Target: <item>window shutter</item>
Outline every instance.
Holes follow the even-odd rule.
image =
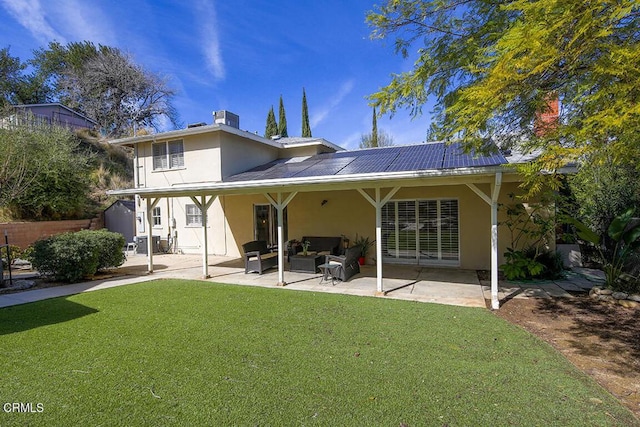
[[[153,150],[153,170],[160,169],[167,169],[168,166],[167,161],[166,145],[163,141],[163,143],[152,144]]]
[[[176,141],[170,141],[168,144],[169,150],[170,168],[177,168],[184,167],[183,140],[178,140]]]

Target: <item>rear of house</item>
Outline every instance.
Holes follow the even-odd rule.
[[[242,244],[252,240],[265,240],[274,247],[278,245],[276,194],[291,198],[282,210],[284,241],[310,236],[341,236],[353,242],[357,236],[366,236],[376,241],[379,233],[382,259],[385,263],[449,266],[470,269],[489,269],[491,265],[491,196],[498,203],[509,203],[508,194],[517,192],[519,176],[506,166],[508,160],[500,154],[486,156],[465,154],[441,143],[347,151],[323,139],[305,138],[266,139],[222,122],[163,133],[116,140],[113,144],[134,147],[135,187],[119,194],[135,195],[137,235],[156,235],[162,249],[185,253],[201,253],[206,246],[208,254],[240,257]],[[201,207],[205,207],[208,199],[206,243],[203,239]],[[499,257],[509,244],[509,237],[503,232],[498,241]],[[374,263],[378,254],[372,249],[367,262]],[[372,206],[377,191],[379,195],[379,210]],[[501,177],[496,192],[496,173]]]

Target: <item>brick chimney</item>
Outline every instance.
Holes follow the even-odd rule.
[[[558,123],[559,117],[559,99],[557,94],[553,93],[546,97],[546,106],[544,111],[536,113],[534,121],[534,131],[536,135],[540,137],[555,129]]]

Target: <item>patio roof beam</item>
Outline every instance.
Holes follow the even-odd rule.
[[[147,251],[148,273],[153,273],[153,241],[152,230],[153,214],[153,210],[157,205],[162,197],[155,198],[147,198],[147,209],[146,213],[147,229]]]
[[[214,194],[207,199],[207,195],[201,195],[199,200],[195,195],[190,197],[196,206],[200,209],[202,222],[202,237],[203,241],[202,250],[202,261],[203,265],[202,276],[205,279],[209,278],[208,265],[208,239],[207,224],[208,210],[217,197],[218,196]]]
[[[484,201],[491,206],[492,202],[492,198],[485,193],[476,186],[475,184],[471,183],[467,183],[466,185]]]
[[[382,251],[382,208],[397,192],[402,187],[394,187],[383,197],[381,197],[381,191],[379,187],[375,187],[375,199],[362,189],[358,188],[357,190],[369,203],[373,205],[376,211],[376,286],[378,295],[384,295],[383,282],[383,269],[382,260],[383,256]]]
[[[283,219],[284,215],[284,210],[297,194],[297,192],[292,192],[282,201],[282,193],[278,192],[275,200],[269,193],[263,193],[269,202],[277,209],[277,226],[278,242],[277,246],[278,266],[278,286],[286,286],[286,283],[284,279],[284,223]]]

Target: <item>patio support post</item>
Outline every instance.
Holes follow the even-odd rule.
[[[380,189],[376,187],[375,191],[376,203],[375,207],[376,215],[376,273],[377,281],[376,279],[377,293],[383,293],[383,282],[382,278],[383,276],[382,253],[382,222],[380,198]]]
[[[146,213],[147,229],[147,235],[148,273],[153,273],[153,239],[152,230],[153,214],[153,210],[157,205],[161,198],[152,199],[154,198],[148,198],[147,201],[147,209]]]
[[[191,195],[191,199],[195,204],[200,209],[202,221],[202,236],[203,240],[202,251],[202,259],[203,265],[202,276],[205,280],[210,277],[208,271],[208,239],[207,224],[208,210],[217,197],[217,195],[213,195],[207,200],[207,195],[202,195],[199,200],[195,197]]]
[[[384,198],[381,198],[380,188],[375,188],[375,200],[368,193],[361,189],[356,189],[369,203],[373,205],[376,211],[376,295],[384,295],[383,282],[383,267],[382,260],[383,256],[382,245],[382,217],[381,212],[382,208],[396,193],[401,187],[393,187]]]
[[[297,192],[291,192],[283,202],[282,197],[282,193],[278,192],[275,200],[267,193],[264,194],[271,204],[271,205],[275,207],[277,211],[277,230],[278,246],[277,250],[278,264],[278,286],[287,286],[284,277],[284,209],[297,194]]]
[[[500,306],[498,295],[498,198],[500,193],[502,178],[502,172],[497,172],[495,178],[495,182],[492,186],[491,191],[491,301],[492,309],[497,310]]]

